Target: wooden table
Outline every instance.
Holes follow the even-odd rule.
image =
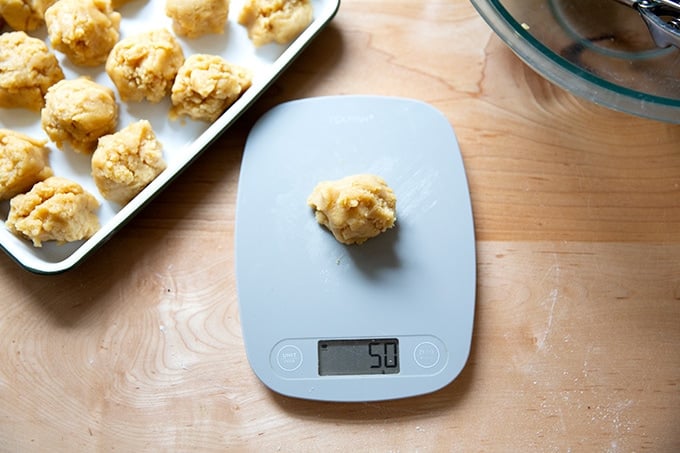
[[[138,216],[77,269],[57,276],[38,276],[20,269],[8,256],[0,256],[0,451],[493,451],[680,451],[680,127],[614,112],[577,98],[547,82],[518,60],[490,30],[466,0],[344,0],[334,21],[247,114]],[[274,105],[295,98],[338,94],[374,94],[410,97],[427,101],[447,115],[457,134],[468,173],[478,240],[478,295],[471,357],[460,377],[441,391],[413,399],[367,404],[334,404],[295,400],[272,393],[260,383],[249,368],[242,343],[235,281],[233,248],[236,193],[241,155],[247,132],[259,116]]]

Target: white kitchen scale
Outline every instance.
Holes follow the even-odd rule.
[[[476,282],[475,238],[470,198],[464,166],[453,129],[444,115],[423,102],[399,98],[370,96],[333,96],[291,101],[275,107],[261,117],[247,136],[238,189],[235,243],[237,280],[241,323],[246,352],[252,369],[261,381],[275,392],[298,398],[342,402],[388,400],[430,393],[450,384],[462,370],[469,355],[473,325]],[[360,245],[342,245],[316,219],[306,200],[318,182],[361,173],[372,173],[384,178],[397,197],[397,226]]]

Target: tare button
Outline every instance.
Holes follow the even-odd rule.
[[[423,368],[428,369],[436,367],[439,363],[441,358],[441,352],[438,346],[434,343],[430,341],[423,341],[416,345],[414,349],[414,359],[417,365]]]

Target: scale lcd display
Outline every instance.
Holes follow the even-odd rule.
[[[320,376],[357,375],[384,374],[399,374],[399,341],[395,338],[389,339],[361,339],[339,340],[323,340],[318,342],[318,372]]]

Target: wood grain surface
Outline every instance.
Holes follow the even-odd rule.
[[[518,60],[484,23],[468,1],[344,0],[335,19],[255,105],[163,193],[77,269],[55,276],[39,276],[24,271],[6,255],[0,256],[0,452],[82,451],[282,451],[469,452],[474,451],[607,452],[680,452],[680,126],[646,120],[602,108],[551,85]],[[241,155],[247,132],[259,116],[278,103],[297,98],[340,94],[376,94],[409,97],[429,102],[444,113],[456,130],[468,174],[477,234],[478,290],[471,358],[460,376],[446,388],[425,396],[396,401],[348,404],[320,403],[287,398],[269,391],[250,370],[242,343],[234,269],[234,216]]]

